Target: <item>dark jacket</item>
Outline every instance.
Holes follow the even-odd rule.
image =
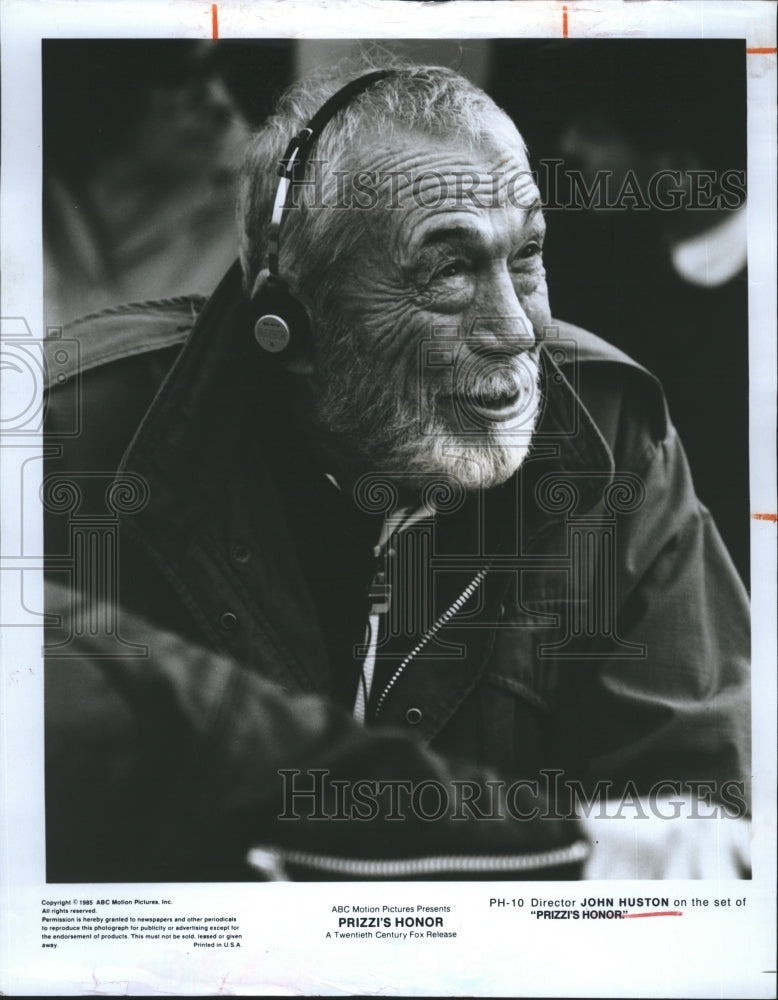
[[[364,730],[331,702],[349,703],[343,665],[367,614],[366,590],[375,569],[371,538],[388,502],[368,477],[358,507],[329,488],[309,443],[294,430],[292,384],[254,345],[234,270],[207,302],[192,298],[117,308],[78,322],[50,346],[52,385],[47,413],[47,441],[53,446],[43,487],[50,578],[73,579],[87,609],[84,620],[66,613],[49,638],[59,694],[46,700],[51,744],[49,788],[69,788],[67,748],[77,742],[79,709],[88,716],[109,684],[120,717],[134,699],[153,704],[156,690],[185,738],[173,740],[163,711],[141,745],[150,746],[164,734],[164,771],[188,743],[241,801],[241,810],[218,806],[235,833],[229,865],[252,843],[288,843],[302,850],[343,843],[343,829],[290,833],[269,820],[268,780],[281,767],[335,767],[331,773],[412,779],[463,772],[483,783],[487,772],[538,783],[538,797],[569,804],[570,786],[580,795],[606,795],[647,794],[660,782],[712,782],[713,797],[727,801],[748,772],[747,598],[707,511],[695,497],[688,467],[655,379],[621,353],[585,331],[560,322],[543,346],[544,405],[530,457],[509,484],[481,494],[461,497],[451,482],[421,484],[437,492],[437,514],[397,541],[405,555],[385,568],[403,607],[404,588],[421,587],[382,636],[382,663]],[[578,840],[571,822],[478,823],[467,836],[447,828],[389,840],[398,854],[555,849]],[[198,715],[211,663],[237,679]],[[66,664],[87,674],[86,691],[69,717]],[[50,823],[49,855],[67,871],[78,848],[56,848],[58,822]],[[385,836],[360,831],[359,852],[385,858]],[[145,673],[130,665],[145,628],[153,667]],[[182,853],[181,878],[204,863],[202,841]],[[66,825],[71,806],[59,790],[46,807]],[[211,811],[206,825],[210,845],[231,839]],[[159,877],[171,877],[170,835],[158,852]],[[252,746],[248,785],[230,757]],[[98,782],[112,780],[114,746],[102,759]],[[231,754],[203,749],[207,734],[229,742]],[[119,754],[123,774],[140,786],[137,763]],[[89,608],[102,607],[107,619],[88,632]],[[286,720],[280,728],[262,723],[263,712]],[[193,808],[192,774],[180,799]],[[159,658],[154,651],[172,643],[180,654]],[[106,878],[116,877],[116,858],[105,859]],[[176,830],[185,809],[179,802],[170,824]]]

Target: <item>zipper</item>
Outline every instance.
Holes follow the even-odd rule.
[[[590,853],[589,842],[579,839],[568,846],[541,851],[498,855],[435,855],[401,859],[365,859],[340,857],[277,847],[254,847],[247,853],[247,864],[273,881],[291,881],[284,866],[288,864],[315,869],[320,872],[363,879],[380,878],[404,878],[427,875],[475,873],[487,876],[491,873],[520,872],[532,871],[585,861]]]
[[[366,629],[365,644],[368,650],[362,665],[353,711],[353,718],[364,726],[366,712],[375,668],[376,648],[379,626],[380,614],[370,612]]]
[[[386,697],[397,682],[409,664],[427,643],[444,625],[448,623],[478,588],[487,574],[490,565],[481,568],[471,582],[449,608],[444,612],[421,638],[416,645],[404,659],[389,680],[379,698],[372,718],[377,719],[383,708]]]

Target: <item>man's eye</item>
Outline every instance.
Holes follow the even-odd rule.
[[[539,255],[542,251],[542,247],[540,243],[536,241],[531,241],[522,249],[518,255],[518,259],[527,259]]]
[[[433,279],[444,279],[454,277],[462,274],[467,267],[463,261],[450,261],[443,265],[434,272]]]

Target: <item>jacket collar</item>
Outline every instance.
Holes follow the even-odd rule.
[[[276,681],[311,691],[322,688],[322,678],[310,673],[311,650],[325,660],[313,610],[294,556],[294,542],[275,529],[281,518],[280,498],[267,466],[261,460],[263,442],[272,442],[283,422],[283,394],[253,340],[249,310],[236,261],[205,305],[190,335],[124,455],[119,471],[131,471],[146,478],[150,500],[145,508],[126,522],[126,528],[155,560],[217,647],[230,649],[234,640],[226,639],[218,624],[218,601],[246,604],[245,613],[261,624],[251,642],[259,644],[264,668]],[[523,552],[541,532],[571,513],[581,514],[596,505],[613,473],[613,460],[608,446],[549,350],[541,351],[544,392],[543,409],[531,452],[521,472]],[[239,582],[229,554],[235,546],[256,553],[256,569]],[[560,507],[557,494],[564,481],[575,500]],[[295,594],[295,616],[291,621],[282,595]],[[222,573],[218,584],[211,576]]]

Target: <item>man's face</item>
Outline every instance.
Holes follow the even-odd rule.
[[[527,453],[539,406],[538,341],[551,320],[541,251],[545,226],[520,140],[515,131],[506,143],[489,143],[472,150],[416,134],[385,144],[378,139],[360,153],[360,170],[373,172],[383,196],[377,208],[361,210],[354,247],[343,263],[325,316],[315,317],[317,417],[352,474],[382,472],[401,484],[414,485],[420,474],[453,475],[468,489],[494,486],[510,477]]]

